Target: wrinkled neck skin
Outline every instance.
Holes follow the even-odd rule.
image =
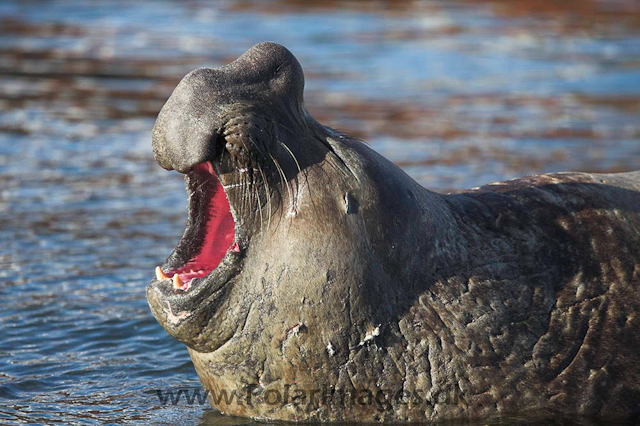
[[[283,420],[362,421],[404,422],[461,418],[482,418],[513,413],[544,417],[558,412],[617,417],[633,411],[634,400],[625,396],[637,388],[638,372],[627,369],[635,360],[638,303],[636,299],[638,251],[625,252],[624,246],[640,249],[637,173],[633,179],[581,174],[546,175],[444,196],[424,189],[393,164],[363,144],[310,120],[299,140],[313,141],[323,160],[306,165],[293,181],[292,199],[283,190],[282,211],[275,214],[268,229],[254,234],[223,311],[240,319],[217,324],[228,333],[214,341],[215,333],[206,335],[210,346],[203,352],[191,345],[189,351],[212,406],[227,414]],[[558,197],[567,190],[574,191],[565,201]],[[608,379],[617,384],[614,390],[603,385]],[[230,404],[220,395],[236,395]],[[607,192],[617,185],[619,194]],[[609,289],[605,282],[618,283]],[[631,372],[619,377],[617,371]]]
[[[253,389],[257,398],[270,388],[284,393],[284,386],[304,392],[332,388],[347,392],[362,389],[377,392],[384,386],[393,391],[401,390],[407,374],[419,373],[400,370],[394,359],[403,350],[402,327],[410,327],[407,314],[421,294],[460,262],[460,247],[466,240],[442,196],[424,189],[401,170],[364,144],[323,126],[308,116],[308,126],[299,137],[320,151],[322,160],[306,167],[291,180],[292,198],[286,190],[281,190],[280,211],[274,212],[269,227],[253,235],[242,266],[244,272],[236,277],[225,308],[239,317],[232,334],[227,323],[218,326],[227,332],[218,336],[206,335],[210,351],[202,352],[190,347],[190,353],[205,388],[215,393],[221,390],[236,391],[246,398],[246,391]],[[314,418],[326,420],[374,420],[385,415],[375,405],[351,407],[348,402],[330,401],[315,408]],[[307,404],[302,404],[296,409],[256,402],[251,405],[246,401],[241,404],[214,403],[215,407],[228,414],[287,419],[303,418],[297,410],[306,410]],[[420,391],[431,391],[426,370],[423,375]],[[433,341],[439,340],[436,329],[430,331]],[[358,375],[357,385],[349,378]]]
[[[430,192],[365,144],[319,124],[305,110],[303,100],[304,79],[300,65],[290,52],[275,43],[261,43],[224,68],[195,70],[182,80],[158,116],[152,142],[154,154],[160,166],[187,174],[191,210],[184,237],[146,288],[151,312],[171,335],[186,344],[212,406],[227,414],[282,420],[360,421],[416,421],[482,417],[528,410],[616,417],[638,412],[640,372],[638,368],[640,257],[640,172],[612,175],[561,173],[528,177],[447,195]],[[227,222],[232,214],[234,226],[223,242],[230,247],[219,264],[203,258],[202,242],[214,241],[221,234],[207,234],[218,215],[207,202],[225,188]],[[209,268],[185,286],[176,276],[193,273],[184,269],[194,258]]]

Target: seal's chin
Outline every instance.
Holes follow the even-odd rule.
[[[174,292],[178,293],[189,292],[214,271],[229,253],[234,254],[240,251],[236,236],[236,226],[225,191],[211,163],[207,161],[194,166],[186,176],[187,190],[189,197],[189,215],[185,231],[180,241],[166,262],[155,270],[156,280],[160,282],[170,280]]]

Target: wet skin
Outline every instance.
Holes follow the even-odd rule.
[[[305,110],[303,100],[304,77],[299,63],[289,51],[277,44],[261,42],[226,67],[191,71],[179,84],[159,114],[153,133],[153,152],[160,166],[186,174],[190,217],[183,237],[146,289],[152,313],[169,334],[186,344],[213,407],[233,415],[290,420],[418,421],[524,412],[578,414],[615,418],[637,415],[640,407],[640,172],[616,174],[558,173],[521,178],[445,195],[428,191],[364,143],[317,123]],[[223,390],[236,399],[217,398]]]

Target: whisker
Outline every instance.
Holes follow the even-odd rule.
[[[243,174],[240,176],[240,180],[243,181],[244,186],[243,191],[241,197],[241,209],[243,219],[245,217],[246,209],[247,198],[248,196],[250,185],[253,184],[249,181],[249,177],[247,174]]]
[[[295,162],[299,173],[301,172],[300,164],[295,156],[288,146],[281,141],[279,139],[278,141],[281,145],[281,146],[285,148],[291,156]]]
[[[268,219],[267,230],[271,229],[270,228],[271,216],[271,209],[270,194],[268,181],[266,178],[261,166],[258,163],[258,169],[260,172],[265,186],[265,190],[266,200],[269,210]],[[260,211],[261,217],[261,230],[262,228],[262,211]],[[259,205],[261,210],[260,202],[259,200]],[[259,199],[259,194],[258,196],[258,201]],[[256,194],[258,194],[257,192],[256,190]]]
[[[237,187],[242,187],[247,186],[242,183],[234,183],[236,184],[223,185],[224,190],[225,189],[229,189]]]
[[[211,180],[213,179],[213,177],[209,177],[202,182],[197,185],[192,191],[194,192],[200,190],[200,188]]]
[[[257,200],[258,208],[260,219],[260,232],[262,232],[263,224],[263,216],[261,202],[260,198],[259,193],[260,192],[256,191],[256,196]]]
[[[286,144],[285,145],[282,141],[278,140],[278,141],[283,148],[285,148],[296,164],[298,170],[298,174],[296,176],[296,195],[295,200],[292,200],[292,208],[293,210],[294,208],[297,213],[298,196],[299,192],[299,185],[297,176],[301,174],[302,172],[300,165],[297,159],[293,153]]]
[[[267,119],[269,118],[264,117],[262,118],[269,122],[284,129],[288,131],[292,134],[295,134],[293,130],[292,130],[286,126],[278,122]]]
[[[286,175],[280,165],[274,157],[270,154],[269,155],[272,161],[281,175],[287,188],[288,195],[290,200],[293,200],[292,190],[286,177]]]
[[[261,174],[264,184],[266,188],[265,189],[266,201],[269,208],[268,220],[267,229],[271,228],[270,227],[271,215],[272,215],[271,208],[270,193],[269,184],[264,173],[260,164],[257,164],[258,170]],[[259,151],[263,158],[267,158],[265,154],[262,150],[257,142],[253,140],[252,136],[248,136],[248,139],[255,148]],[[262,203],[258,200],[259,204]],[[262,230],[262,224],[261,227]],[[259,200],[259,195],[258,198]]]
[[[297,201],[298,187],[297,174],[296,177],[296,188],[295,197],[294,194],[293,188],[289,180],[286,181],[287,188],[289,192],[289,195],[291,207],[290,208],[290,212],[295,212],[297,215]],[[278,165],[281,169],[283,169],[282,168],[278,161],[274,160]]]

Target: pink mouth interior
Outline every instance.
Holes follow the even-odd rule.
[[[196,256],[178,269],[165,272],[169,278],[177,273],[184,284],[182,290],[189,289],[189,281],[194,278],[200,278],[206,276],[218,266],[228,250],[239,251],[235,236],[235,223],[232,216],[228,200],[221,184],[210,162],[205,162],[194,167],[195,173],[206,173],[215,186],[212,191],[213,196],[209,199],[208,208],[208,217],[206,225],[206,235],[200,251]]]

